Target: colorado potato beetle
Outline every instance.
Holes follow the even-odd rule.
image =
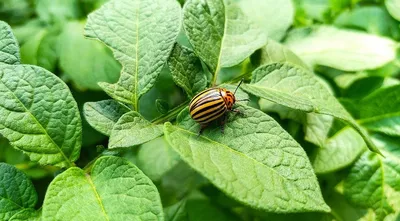
[[[207,89],[199,93],[193,97],[189,104],[190,115],[192,119],[199,123],[201,127],[199,134],[201,134],[204,128],[211,122],[217,119],[222,119],[221,124],[221,128],[222,134],[224,131],[225,118],[227,112],[239,112],[238,110],[234,110],[233,107],[236,101],[240,101],[241,100],[236,100],[235,96],[236,92],[243,80],[243,78],[238,85],[233,93],[223,88],[217,88],[215,87]]]

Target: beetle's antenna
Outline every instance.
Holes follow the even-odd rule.
[[[243,82],[244,78],[242,78],[234,92],[234,96],[237,90],[241,84]]]

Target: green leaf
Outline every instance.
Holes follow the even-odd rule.
[[[159,181],[165,173],[170,170],[179,163],[180,159],[178,155],[174,152],[171,146],[165,141],[163,137],[160,137],[146,143],[141,146],[137,155],[137,165],[151,180],[155,181]]]
[[[56,67],[59,55],[57,45],[59,32],[56,27],[54,30],[49,30],[41,28],[31,37],[26,41],[25,41],[21,47],[21,57],[22,63],[36,65],[40,66],[50,71],[54,71]]]
[[[100,220],[159,220],[164,220],[161,202],[156,188],[152,182],[134,165],[121,158],[109,156],[99,158],[94,164],[89,175],[82,170],[76,167],[71,168],[56,177],[51,183],[46,194],[43,206],[42,220]]]
[[[205,130],[202,136],[198,136],[199,125],[191,119],[186,108],[178,117],[179,127],[166,123],[164,127],[164,132],[167,140],[184,161],[207,178],[217,187],[230,196],[239,201],[250,206],[272,212],[328,211],[329,207],[323,201],[317,181],[305,152],[295,140],[275,122],[272,118],[260,111],[246,106],[239,106],[239,110],[244,113],[244,116],[230,116],[225,127],[225,133],[221,137],[219,127]]]
[[[295,65],[297,65],[306,69],[310,69],[298,56],[291,51],[285,46],[277,42],[270,39],[269,38],[265,46],[260,49],[260,53],[259,56],[258,61],[254,61],[257,63],[257,66],[269,64],[274,63],[289,63]]]
[[[0,89],[2,96],[0,96],[0,132],[4,137],[10,141],[11,145],[27,154],[32,161],[36,161],[42,164],[49,164],[61,167],[66,167],[71,166],[78,157],[80,152],[82,131],[80,117],[77,105],[66,84],[54,75],[42,68],[34,66],[24,65],[11,66],[9,65],[0,65]]]
[[[162,99],[158,99],[155,101],[156,107],[158,112],[162,114],[165,114],[170,110],[168,102]]]
[[[383,136],[375,136],[374,140],[382,148],[385,158],[366,151],[351,169],[349,174],[344,183],[344,194],[351,202],[359,206],[373,209],[376,216],[376,220],[382,220],[388,215],[396,211],[400,210],[398,200],[400,196],[400,166],[399,138],[395,139]]]
[[[400,21],[400,1],[398,0],[386,0],[385,3],[387,9],[392,16],[396,19]]]
[[[266,41],[266,37],[261,29],[255,24],[250,21],[237,5],[236,3],[231,0],[190,0],[185,3],[183,11],[184,16],[184,20],[183,24],[187,35],[197,55],[210,67],[213,74],[212,84],[215,84],[220,67],[229,67],[238,64],[251,55],[256,50],[264,45]]]
[[[110,96],[117,100],[125,103],[132,104],[134,110],[138,111],[138,101],[141,96],[151,89],[155,82],[163,66],[167,60],[180,30],[181,18],[180,6],[178,2],[174,0],[111,0],[105,4],[100,9],[89,15],[88,21],[84,31],[87,37],[99,39],[113,50],[115,58],[122,64],[123,68],[119,81],[115,84],[111,84],[103,82],[99,84]]]
[[[11,221],[40,221],[41,219],[41,212],[37,211],[33,209],[24,209],[19,212],[11,217],[10,220]]]
[[[108,83],[117,82],[121,68],[119,63],[114,59],[110,50],[101,43],[93,40],[85,39],[83,35],[84,23],[82,22],[73,21],[66,24],[59,39],[60,61],[60,67],[64,72],[73,82],[78,88],[96,90],[100,89],[97,82],[110,82]]]
[[[324,145],[322,146],[316,151],[314,160],[313,161],[313,166],[316,173],[327,173],[335,171],[346,167],[353,163],[362,152],[364,150],[365,144],[362,138],[356,131],[351,128],[347,128],[338,132],[332,137],[326,140]]]
[[[304,29],[296,30],[290,33],[285,43],[288,47],[304,61],[311,66],[316,65],[323,65],[346,71],[357,71],[369,69],[374,69],[382,66],[395,59],[396,53],[396,42],[390,39],[360,32],[336,28],[331,26],[320,26],[310,29]]]
[[[32,183],[29,179],[25,174],[18,170],[13,166],[0,162],[0,220],[8,220],[14,215],[23,210],[28,208],[32,208],[36,205],[37,201],[37,194],[34,187]]]
[[[203,198],[199,199],[191,199],[186,202],[186,210],[188,215],[188,219],[186,220],[195,221],[205,221],[203,220],[212,221],[235,221],[239,219],[237,219],[229,215],[230,214],[212,204],[207,198]]]
[[[36,12],[39,16],[41,20],[51,23],[52,22],[56,22],[71,19],[75,19],[79,18],[82,14],[82,12],[79,6],[79,0],[67,0],[69,1],[61,0],[37,0],[36,5]]]
[[[253,73],[252,84],[243,85],[242,89],[257,96],[288,107],[306,112],[313,112],[332,116],[344,121],[355,129],[361,135],[371,151],[378,153],[380,152],[371,141],[366,131],[358,125],[356,121],[352,117],[341,105],[329,91],[312,73],[300,68],[286,64],[281,64],[277,63],[258,67]],[[276,96],[270,95],[273,92]]]
[[[389,135],[396,136],[400,136],[400,108],[399,110],[400,102],[400,85],[395,85],[389,87],[383,88],[378,90],[361,100],[358,105],[361,121],[360,119],[360,123],[369,130],[374,131],[381,132]]]
[[[205,89],[207,85],[207,77],[202,67],[200,59],[196,56],[192,50],[186,47],[175,44],[175,46],[168,61],[168,65],[171,71],[174,82],[182,88],[184,89],[187,94],[191,97],[195,95],[199,92]]]
[[[261,28],[268,38],[278,41],[284,37],[287,29],[291,26],[294,18],[294,6],[291,0],[282,0],[278,1],[272,0],[239,0],[238,3],[241,8],[246,16],[255,23]]]
[[[109,148],[122,148],[131,147],[142,144],[149,141],[154,139],[162,135],[163,133],[162,125],[157,125],[150,122],[145,119],[138,113],[134,111],[131,111],[123,115],[114,126],[111,132],[109,143]]]
[[[110,136],[112,129],[122,115],[128,112],[130,109],[114,100],[110,99],[111,100],[106,100],[94,102],[86,102],[83,107],[84,114],[85,118],[90,125],[98,131],[105,135]]]
[[[335,20],[334,23],[336,26],[348,28],[360,29],[372,34],[381,35],[398,39],[400,36],[400,31],[398,27],[398,22],[392,18],[388,12],[382,7],[374,6],[366,6],[364,7],[360,7],[353,10],[345,11],[338,16]]]
[[[20,62],[20,56],[18,43],[11,30],[10,26],[6,23],[2,21],[0,21],[0,64],[12,64],[10,65],[19,64]]]

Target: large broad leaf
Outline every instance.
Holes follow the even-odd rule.
[[[112,83],[117,81],[118,79],[121,68],[119,63],[114,59],[110,50],[100,42],[87,39],[83,36],[84,23],[75,21],[76,22],[68,22],[64,27],[59,39],[60,61],[60,66],[64,72],[73,82],[78,88],[96,90],[100,89],[97,82],[107,82]]]
[[[238,0],[238,3],[246,16],[259,26],[269,38],[279,41],[286,34],[286,30],[291,26],[294,18],[294,13],[295,11],[294,6],[291,0],[282,0],[278,1],[272,0]]]
[[[67,86],[64,82],[51,73],[42,68],[34,66],[24,65],[10,66],[12,65],[0,65],[0,133],[10,141],[11,145],[22,151],[28,155],[32,161],[37,161],[42,164],[49,164],[61,167],[66,167],[71,166],[78,157],[80,152],[82,131],[80,117],[77,104]]]
[[[11,65],[20,63],[20,55],[19,50],[18,43],[13,34],[10,27],[6,22],[0,21],[0,64],[4,63],[5,64],[11,64]]]
[[[219,127],[205,130],[202,136],[198,136],[199,125],[191,119],[186,108],[178,117],[179,127],[166,123],[164,127],[165,136],[171,145],[188,164],[207,178],[216,186],[228,195],[245,204],[268,211],[277,212],[324,211],[329,211],[329,207],[323,201],[317,181],[306,154],[299,144],[269,116],[258,110],[240,105],[239,110],[243,112],[244,116],[230,116],[225,127],[225,134],[221,136]]]
[[[360,32],[341,29],[329,26],[320,26],[309,29],[296,30],[290,33],[285,43],[289,48],[306,62],[311,65],[323,65],[346,71],[357,71],[369,69],[374,69],[382,66],[395,59],[396,53],[396,43],[390,39]]]
[[[19,171],[13,166],[4,163],[0,163],[0,220],[9,220],[12,216],[25,209],[32,208],[36,205],[37,201],[37,194],[34,187],[32,183],[26,175],[20,171]]]
[[[196,56],[192,50],[183,46],[176,44],[168,61],[168,65],[171,71],[174,82],[185,90],[188,95],[192,97],[202,90],[206,88],[207,84],[207,78],[205,73],[203,70],[200,59]]]
[[[90,125],[98,131],[108,136],[110,136],[112,129],[122,115],[128,112],[130,109],[114,100],[110,99],[111,100],[106,100],[94,102],[88,102],[84,104],[83,109],[85,118]]]
[[[90,175],[78,168],[71,168],[56,177],[51,183],[46,193],[43,207],[42,220],[123,220],[163,220],[163,213],[159,195],[155,186],[137,167],[121,158],[108,156],[99,158],[92,167]]]
[[[145,119],[138,113],[134,111],[132,111],[123,115],[114,126],[111,132],[109,143],[109,148],[118,148],[131,147],[142,144],[151,140],[155,139],[163,134],[162,125],[157,125],[150,122]]]
[[[236,65],[252,54],[255,50],[263,46],[266,41],[266,37],[262,30],[254,23],[249,20],[243,13],[233,0],[188,0],[184,6],[184,27],[187,35],[197,55],[210,67],[213,74],[212,84],[215,84],[220,67],[228,67]]]
[[[332,137],[326,140],[324,145],[321,146],[316,152],[315,158],[313,160],[313,166],[316,173],[327,173],[335,171],[343,168],[349,165],[354,162],[364,149],[365,145],[362,138],[356,131],[351,128],[347,128],[338,132]]]
[[[385,3],[387,9],[392,16],[396,19],[400,21],[400,0],[386,0]]]
[[[287,64],[271,64],[269,65],[261,66],[253,72],[252,84],[243,85],[242,89],[257,96],[288,107],[306,112],[313,112],[333,116],[344,121],[357,130],[372,151],[379,153],[379,151],[371,141],[368,136],[367,132],[357,124],[357,123],[347,111],[341,105],[336,99],[318,80],[312,73],[300,68]]]
[[[345,196],[353,203],[360,206],[372,208],[376,216],[376,220],[383,220],[385,216],[400,210],[399,202],[400,192],[400,150],[399,146],[400,140],[389,137],[376,135],[374,140],[382,149],[385,158],[369,152],[365,152],[352,168],[348,176],[345,180],[344,187]]]
[[[111,0],[98,10],[91,14],[89,16],[85,31],[86,36],[98,39],[102,41],[112,49],[117,60],[122,64],[123,68],[119,81],[115,84],[101,83],[100,85],[110,96],[119,101],[133,105],[134,110],[138,110],[138,104],[139,98],[153,86],[163,66],[168,58],[180,29],[181,19],[181,15],[179,3],[175,0]]]
[[[361,121],[360,119],[361,124],[367,128],[372,131],[376,131],[380,132],[394,136],[400,136],[400,85],[394,85],[394,86],[383,88],[362,99],[358,105]]]
[[[148,177],[154,181],[159,181],[165,173],[170,170],[179,163],[180,159],[179,157],[169,144],[168,144],[162,136],[153,140],[142,145],[137,155],[137,165]]]

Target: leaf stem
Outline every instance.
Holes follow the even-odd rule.
[[[169,120],[176,118],[177,115],[189,104],[189,100],[186,101],[178,106],[174,108],[165,114],[152,120],[152,123],[157,124],[162,123]]]

